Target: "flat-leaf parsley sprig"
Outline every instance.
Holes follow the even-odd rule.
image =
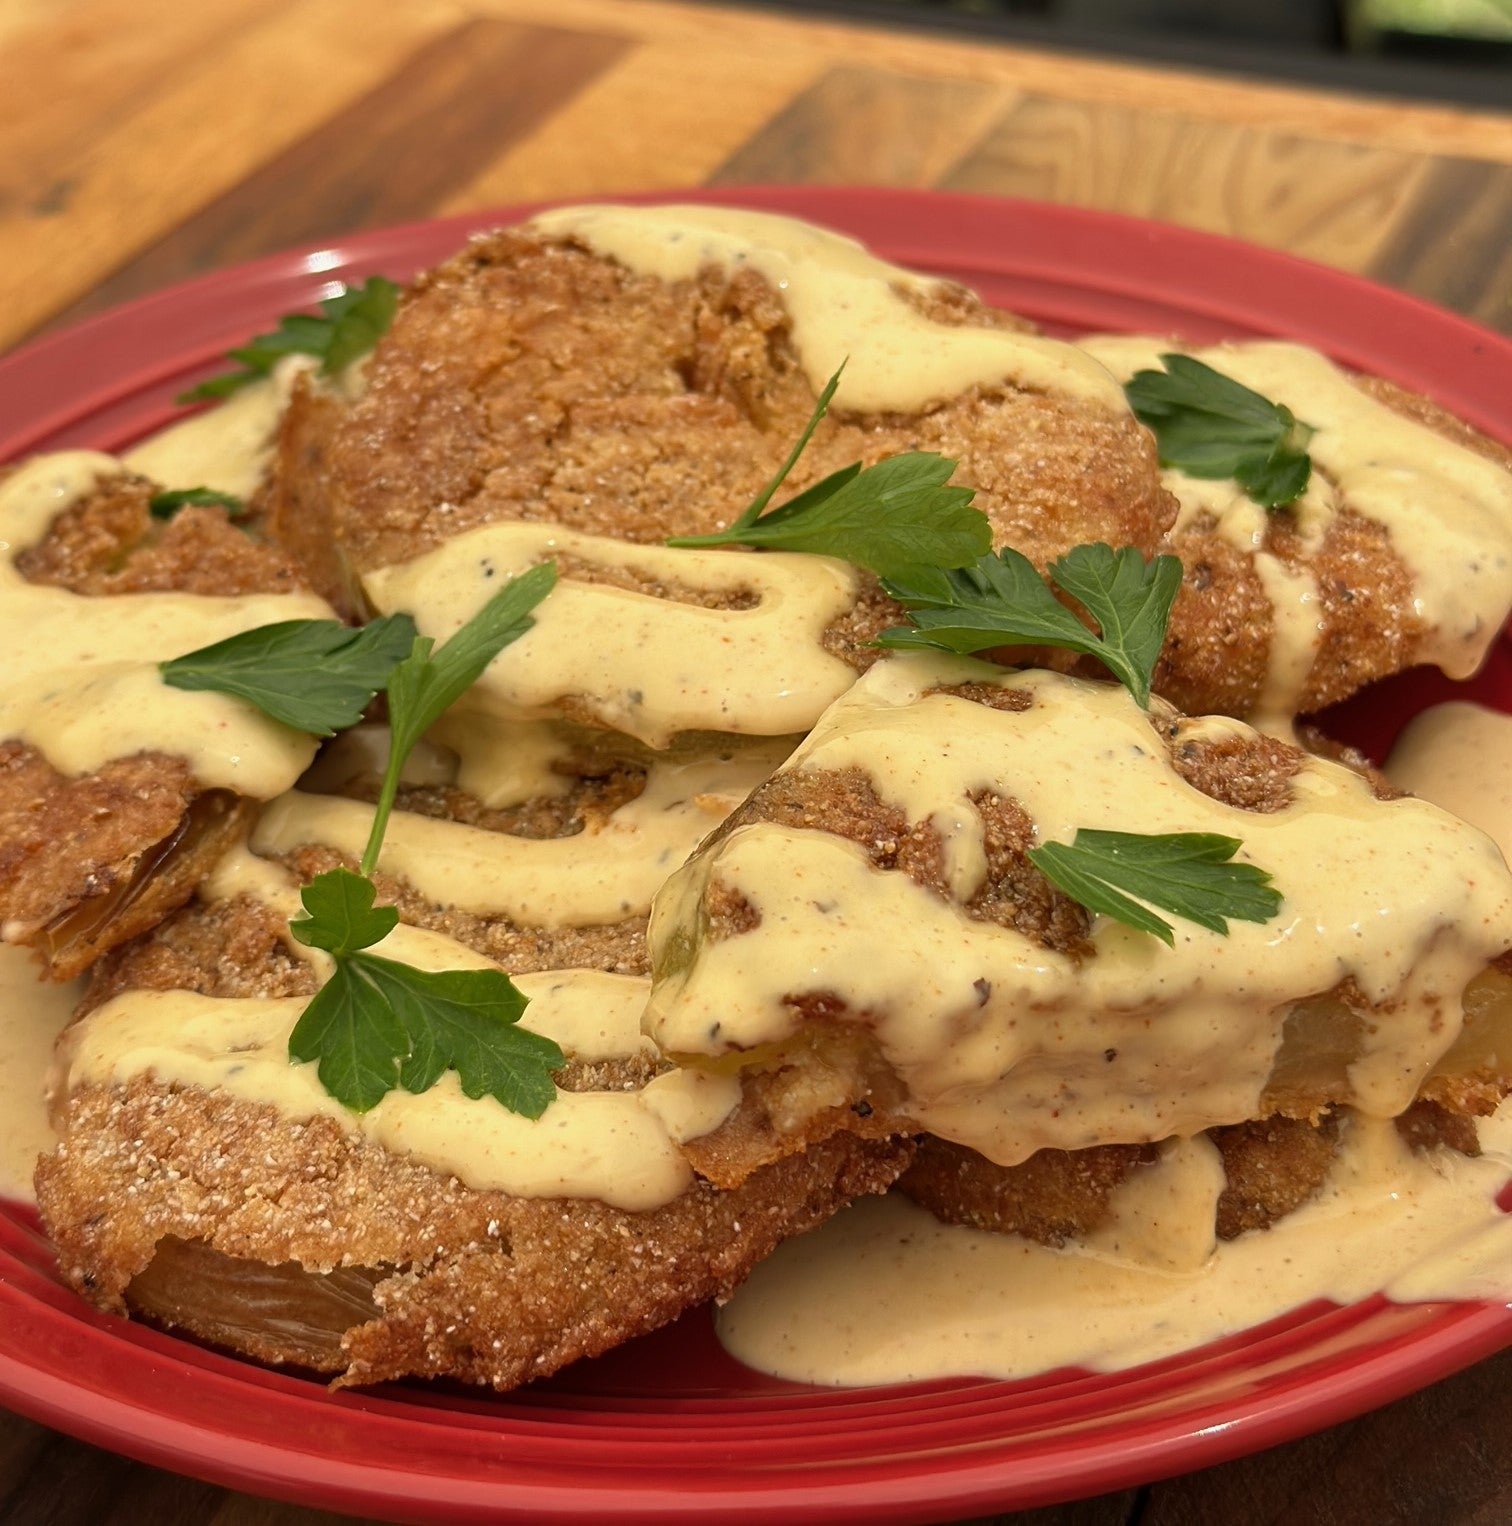
[[[207,380],[181,395],[176,401],[184,403],[219,400],[269,375],[280,360],[293,353],[318,357],[322,375],[336,376],[375,345],[389,327],[397,306],[399,287],[382,276],[371,276],[360,286],[350,286],[319,303],[319,314],[299,313],[281,317],[276,329],[253,337],[248,343],[227,353],[240,368]]]
[[[365,951],[395,927],[399,915],[393,906],[375,907],[374,873],[405,761],[419,738],[479,676],[496,654],[531,628],[531,612],[556,583],[556,565],[547,562],[514,579],[441,647],[417,635],[408,656],[394,667],[387,684],[392,741],[371,830],[357,874],[343,867],[321,874],[302,889],[303,913],[289,922],[296,939],[331,955],[335,968],[297,1021],[288,1041],[291,1059],[317,1062],[319,1078],[331,1095],[355,1112],[366,1112],[397,1086],[416,1093],[430,1089],[447,1069],[455,1070],[467,1097],[492,1096],[508,1109],[534,1119],[556,1096],[550,1073],[565,1062],[556,1043],[517,1025],[527,1000],[504,972],[494,969],[424,971]]]
[[[1147,563],[1135,547],[1118,549],[1098,543],[1075,547],[1049,566],[1050,580],[1081,603],[1100,625],[1095,633],[1054,596],[1026,557],[1010,548],[981,557],[974,566],[956,569],[920,566],[883,580],[885,590],[909,611],[912,625],[885,630],[877,641],[889,648],[934,648],[965,655],[1007,645],[1050,645],[1096,657],[1127,687],[1142,706],[1149,704],[1151,679],[1183,572],[1178,558],[1162,555]]]
[[[223,692],[245,699],[276,720],[314,736],[328,736],[355,723],[417,639],[414,623],[407,615],[386,616],[355,629],[334,620],[293,620],[254,628],[159,665],[165,683],[182,690]]]
[[[394,667],[386,683],[391,743],[370,835],[360,864],[363,876],[373,873],[406,759],[424,734],[479,677],[498,653],[525,634],[534,623],[532,612],[554,588],[557,578],[556,563],[546,561],[515,577],[438,649],[428,637],[415,636],[408,655]]]
[[[319,1079],[332,1096],[355,1112],[366,1112],[397,1085],[414,1093],[429,1089],[447,1069],[456,1069],[466,1096],[492,1095],[511,1110],[536,1118],[556,1095],[550,1073],[565,1061],[556,1043],[517,1026],[527,999],[499,969],[423,971],[365,951],[398,925],[396,908],[375,906],[374,872],[406,759],[426,730],[475,682],[496,654],[531,628],[532,611],[556,584],[556,565],[547,562],[515,578],[438,650],[404,614],[383,617],[355,630],[336,621],[296,620],[256,628],[160,665],[164,681],[181,689],[219,691],[241,697],[282,723],[321,737],[355,723],[380,688],[387,691],[392,740],[372,827],[357,874],[342,868],[318,876],[301,891],[302,913],[289,923],[295,938],[332,956],[334,972],[307,1006],[289,1037],[291,1059],[317,1062]]]
[[[899,579],[884,579],[884,588],[908,609],[914,625],[884,631],[879,643],[896,648],[936,648],[963,654],[1014,644],[1050,645],[1097,657],[1147,708],[1151,681],[1183,572],[1178,558],[1162,555],[1147,563],[1135,547],[1115,549],[1101,543],[1075,547],[1049,567],[1051,581],[1086,607],[1101,628],[1095,634],[1057,600],[1026,558],[1012,550],[981,558],[975,567],[951,571],[922,567]],[[1051,882],[1082,906],[1174,944],[1173,925],[1149,907],[1153,905],[1226,935],[1228,919],[1265,922],[1277,913],[1281,898],[1264,869],[1228,862],[1242,845],[1239,839],[1204,833],[1141,834],[1079,829],[1070,845],[1053,842],[1028,850],[1027,857]]]
[[[1202,479],[1236,479],[1254,501],[1267,508],[1280,508],[1301,497],[1310,480],[1311,460],[1306,449],[1315,429],[1299,421],[1287,406],[1273,402],[1193,357],[1169,352],[1159,357],[1165,370],[1141,370],[1125,385],[1125,394],[1136,417],[1155,433],[1161,464]]]
[[[905,452],[864,468],[859,461],[842,468],[768,512],[768,505],[799,459],[829,407],[844,369],[843,364],[825,386],[801,435],[774,477],[726,530],[704,535],[669,538],[668,546],[691,548],[736,545],[834,556],[887,577],[918,565],[957,567],[968,564],[991,548],[991,526],[985,515],[971,506],[973,489],[948,485],[957,463],[934,452]]]
[[[1147,902],[1211,930],[1227,935],[1229,919],[1264,923],[1276,915],[1281,903],[1281,894],[1271,887],[1271,874],[1251,864],[1230,862],[1243,844],[1239,839],[1211,833],[1139,834],[1081,828],[1070,845],[1053,841],[1028,850],[1027,856],[1057,887],[1092,912],[1100,912],[1174,945],[1173,925],[1140,902]]]
[[[317,876],[302,892],[304,914],[289,923],[296,939],[331,954],[335,970],[307,1006],[288,1038],[291,1060],[317,1062],[317,1075],[328,1092],[353,1112],[367,1112],[397,1086],[414,1094],[430,1089],[447,1069],[456,1069],[465,1095],[477,1099],[489,1094],[510,1110],[536,1119],[556,1096],[551,1073],[566,1061],[557,1043],[518,1025],[529,999],[497,968],[425,971],[364,951],[387,935],[399,921],[394,906],[376,907],[373,881],[342,868]]]
[[[287,1036],[290,1059],[317,1062],[320,1084],[353,1112],[366,1112],[394,1090],[428,1091],[448,1069],[456,1071],[466,1097],[489,1097],[530,1119],[538,1118],[557,1094],[550,1074],[566,1060],[557,1044],[518,1025],[527,998],[500,969],[423,970],[366,952],[399,923],[395,906],[375,906],[372,880],[406,760],[414,745],[503,649],[530,629],[532,611],[554,587],[558,570],[551,561],[515,578],[437,650],[428,636],[415,636],[409,655],[389,674],[388,695],[392,741],[359,873],[341,867],[318,875],[300,892],[304,912],[287,924],[300,943],[330,953],[335,968]]]
[[[892,648],[934,648],[965,655],[1017,645],[1052,646],[1095,657],[1148,708],[1152,678],[1182,579],[1181,562],[1166,554],[1147,562],[1136,547],[1077,545],[1048,567],[1049,582],[1077,601],[1098,624],[1094,631],[1056,597],[1028,559],[1010,547],[993,554],[990,521],[970,505],[971,491],[946,486],[956,464],[932,453],[904,453],[865,469],[857,462],[832,474],[772,511],[767,507],[812,438],[839,384],[838,371],[823,391],[805,429],[777,473],[726,531],[671,539],[672,547],[743,545],[833,555],[879,573],[886,592],[906,609],[912,624],[883,631],[877,644]],[[1140,900],[1226,933],[1228,918],[1266,921],[1281,904],[1264,870],[1228,863],[1240,840],[1201,833],[1142,835],[1082,830],[1071,845],[1051,843],[1029,851],[1029,857],[1058,887],[1092,911],[1109,915],[1173,944],[1173,926]]]

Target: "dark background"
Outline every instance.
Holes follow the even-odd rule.
[[[855,18],[1032,43],[1047,47],[1284,79],[1326,87],[1512,110],[1512,0],[753,0],[760,8]]]

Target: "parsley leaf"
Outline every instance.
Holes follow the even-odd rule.
[[[565,1054],[553,1040],[516,1025],[529,1001],[502,971],[485,968],[425,973],[362,953],[353,958],[360,972],[383,987],[388,1000],[398,1009],[410,1035],[411,1047],[400,1071],[400,1086],[414,1094],[430,1089],[447,1069],[457,1070],[464,1094],[475,1099],[492,1094],[506,1109],[537,1119],[557,1094],[550,1072],[565,1064]]]
[[[528,1000],[500,969],[423,971],[364,951],[396,927],[399,913],[393,906],[376,907],[372,878],[406,758],[425,731],[481,674],[496,654],[531,628],[533,609],[556,584],[556,564],[546,562],[509,582],[441,648],[417,634],[407,616],[396,616],[408,629],[408,655],[389,665],[387,688],[392,741],[373,821],[358,873],[342,868],[316,876],[301,892],[303,911],[288,924],[298,941],[331,954],[336,968],[305,1009],[290,1035],[289,1054],[296,1061],[316,1061],[320,1081],[339,1102],[358,1113],[368,1111],[397,1086],[416,1094],[431,1088],[447,1069],[455,1069],[467,1097],[493,1096],[506,1108],[535,1119],[556,1096],[550,1072],[566,1062],[555,1042],[517,1026]]]
[[[970,506],[975,490],[947,485],[957,463],[934,452],[906,452],[865,468],[859,462],[843,467],[767,513],[767,505],[795,465],[826,412],[844,370],[843,364],[824,388],[801,435],[774,477],[728,529],[707,535],[672,537],[666,544],[676,547],[746,546],[833,556],[887,576],[921,565],[959,568],[990,550],[992,529],[985,515]]]
[[[240,369],[209,379],[177,397],[180,403],[221,399],[268,375],[282,358],[291,354],[307,354],[321,359],[321,374],[336,375],[372,348],[388,328],[397,306],[399,287],[382,276],[372,276],[359,287],[350,286],[319,303],[320,315],[302,313],[283,316],[275,330],[255,336],[244,346],[229,351],[229,358],[239,363]]]
[[[201,486],[189,489],[163,491],[153,495],[148,504],[149,513],[154,519],[165,520],[173,518],[181,508],[188,506],[225,508],[229,520],[244,518],[248,511],[245,501],[237,495]]]
[[[1270,509],[1288,505],[1306,490],[1312,466],[1306,448],[1314,429],[1298,420],[1288,407],[1271,401],[1190,356],[1170,352],[1159,357],[1165,369],[1136,372],[1124,389],[1133,412],[1156,436],[1161,464],[1203,479],[1235,478],[1254,501]]]
[[[951,570],[921,565],[884,581],[884,589],[909,611],[912,625],[884,630],[877,643],[890,648],[935,648],[965,655],[1003,645],[1032,644],[1064,648],[1098,658],[1145,706],[1149,702],[1150,682],[1183,572],[1177,558],[1162,555],[1147,564],[1136,548],[1113,549],[1100,543],[1075,547],[1049,567],[1054,584],[1080,601],[1100,624],[1097,635],[1053,595],[1027,558],[1011,548],[981,557],[974,566]]]
[[[374,907],[376,889],[368,879],[341,868],[318,875],[303,888],[301,895],[304,911],[289,922],[295,937],[307,946],[321,949],[339,958],[380,942],[398,923],[398,910],[392,906]]]
[[[1230,919],[1262,923],[1277,915],[1283,897],[1270,887],[1271,875],[1255,865],[1228,863],[1242,845],[1239,839],[1210,833],[1139,834],[1079,828],[1071,845],[1053,842],[1028,850],[1028,858],[1060,889],[1091,911],[1100,912],[1175,945],[1172,925],[1141,902],[1147,902],[1226,936]]]
[[[551,591],[557,579],[556,563],[547,561],[514,578],[437,651],[429,638],[415,636],[409,655],[394,668],[387,685],[392,742],[369,841],[362,860],[362,874],[371,874],[396,794],[404,761],[425,732],[479,677],[496,655],[526,632],[534,622],[530,613]]]
[[[820,393],[810,417],[799,437],[775,475],[736,520],[730,530],[745,529],[759,518],[780,486],[790,474],[828,410],[845,368],[843,361]],[[852,469],[852,476],[859,468],[859,463]]]
[[[372,999],[360,976],[354,978],[349,967],[359,948],[382,938],[399,919],[393,907],[371,911],[376,890],[370,881],[340,868],[318,876],[301,891],[305,914],[290,921],[293,936],[310,946],[329,948],[335,942],[335,970],[307,1005],[290,1034],[288,1048],[292,1061],[318,1061],[317,1075],[328,1093],[353,1112],[367,1112],[398,1083],[399,1063],[409,1050],[409,1035],[402,1015],[386,999]],[[339,932],[328,928],[322,919],[334,917]],[[341,935],[351,933],[351,943]]]
[[[314,736],[328,736],[355,723],[416,639],[414,624],[407,615],[395,615],[354,628],[333,620],[294,620],[261,626],[160,664],[163,680],[172,687],[193,691],[212,690],[242,697],[276,720]]]
[[[344,291],[319,303],[322,313],[331,323],[328,337],[320,350],[310,352],[319,354],[322,360],[321,370],[324,375],[337,375],[370,351],[389,328],[398,304],[399,286],[382,276],[371,276],[359,287],[348,286]]]
[[[317,876],[302,892],[306,912],[289,923],[294,935],[308,945],[327,949],[336,956],[336,970],[308,1005],[289,1037],[289,1053],[297,1061],[317,1061],[317,1074],[329,1093],[355,1112],[366,1112],[397,1086],[416,1094],[432,1088],[448,1068],[457,1070],[464,1094],[475,1099],[489,1094],[507,1108],[530,1118],[539,1117],[556,1095],[550,1073],[566,1061],[556,1042],[517,1026],[528,1000],[502,971],[490,968],[427,972],[361,950],[383,938],[398,920],[395,908],[372,906],[376,891],[371,881],[342,868]]]

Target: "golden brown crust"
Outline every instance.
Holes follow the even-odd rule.
[[[352,572],[403,560],[475,525],[505,519],[537,520],[643,543],[719,529],[763,486],[800,432],[815,402],[792,345],[787,314],[778,294],[756,272],[707,269],[694,281],[670,284],[637,275],[574,244],[507,230],[480,239],[417,282],[366,367],[364,395],[349,404],[297,388],[284,428],[270,509],[273,531],[305,561],[328,598],[348,600]],[[1093,538],[1152,550],[1175,511],[1160,484],[1150,439],[1132,419],[1097,403],[1004,390],[975,391],[919,415],[829,416],[789,481],[794,491],[857,459],[872,462],[903,450],[937,450],[960,462],[956,480],[974,487],[1000,541],[1015,544],[1037,563]],[[1005,319],[957,288],[931,299],[945,321],[999,327]],[[859,660],[863,643],[840,640]]]
[[[1393,548],[1385,527],[1345,508],[1329,524],[1318,549],[1304,552],[1292,521],[1284,513],[1272,515],[1267,548],[1291,569],[1308,571],[1316,586],[1319,641],[1311,673],[1295,705],[1300,713],[1312,712],[1341,700],[1373,680],[1410,666],[1428,628],[1414,612],[1411,576]],[[1172,614],[1167,640],[1153,677],[1155,691],[1187,712],[1249,715],[1260,699],[1269,660],[1274,611],[1249,554],[1225,539],[1211,516],[1201,516],[1172,535],[1165,549],[1181,558],[1186,572]]]
[[[150,936],[138,938],[102,960],[93,972],[84,1008],[90,1009],[131,988],[192,990],[215,996],[309,995],[316,987],[307,965],[288,952],[285,923],[267,906],[247,896],[225,901],[198,901],[165,918]],[[548,928],[516,924],[503,915],[475,914],[423,897],[405,880],[378,870],[373,876],[380,904],[396,904],[405,922],[447,935],[492,958],[516,975],[547,969],[591,968],[626,974],[645,973],[645,914],[597,926]],[[646,766],[638,761],[580,750],[558,765],[565,785],[561,792],[534,796],[509,807],[490,808],[462,790],[446,785],[405,785],[398,790],[397,809],[530,840],[559,838],[599,829],[612,813],[636,798],[645,786]],[[276,858],[299,884],[338,866],[355,869],[355,861],[319,844],[304,844]],[[377,781],[363,773],[343,778],[344,770],[332,769],[329,792],[364,801],[376,798]]]
[[[876,869],[899,871],[943,899],[951,899],[942,841],[930,821],[908,823],[902,809],[883,800],[870,777],[861,767],[833,770],[802,766],[781,770],[761,785],[699,849],[706,853],[738,827],[759,822],[829,833],[861,846]],[[1035,839],[1033,823],[1016,800],[985,789],[971,795],[971,805],[983,823],[986,875],[982,887],[960,908],[970,917],[1012,927],[1047,948],[1077,956],[1086,951],[1090,919],[1085,909],[1057,888],[1027,858]],[[1210,737],[1195,731],[1168,707],[1157,704],[1150,718],[1176,772],[1195,788],[1236,809],[1273,812],[1291,802],[1291,781],[1307,756],[1298,748],[1259,733],[1230,732]],[[963,684],[936,691],[1010,711],[1021,711],[1031,703],[1025,691],[985,684]],[[734,932],[716,912],[710,936],[727,936]]]
[[[1131,1174],[1158,1159],[1157,1145],[1104,1145],[1078,1151],[1042,1150],[1012,1168],[999,1166],[967,1147],[926,1135],[920,1141],[914,1162],[898,1181],[898,1189],[943,1221],[989,1232],[1015,1234],[1054,1247],[1093,1233],[1107,1220],[1114,1192]],[[1227,1182],[1216,1203],[1213,1227],[1220,1240],[1267,1228],[1312,1199],[1323,1187],[1339,1153],[1340,1117],[1330,1111],[1315,1121],[1277,1116],[1211,1129],[1204,1134],[1220,1155]],[[1480,1153],[1473,1122],[1428,1102],[1416,1102],[1395,1124],[1412,1149],[1450,1149],[1469,1156]]]
[[[1227,1183],[1216,1204],[1215,1229],[1220,1239],[1232,1239],[1247,1231],[1266,1228],[1311,1199],[1322,1187],[1338,1153],[1339,1129],[1337,1115],[1328,1112],[1315,1122],[1276,1116],[1207,1131],[1222,1160]]]
[[[1043,1244],[1057,1246],[1088,1233],[1105,1219],[1112,1193],[1136,1168],[1156,1160],[1158,1146],[1109,1144],[1076,1151],[1042,1150],[1017,1166],[1003,1169],[966,1147],[927,1134],[920,1139],[916,1159],[897,1183],[899,1190],[943,1221],[989,1232],[1017,1234]]]
[[[727,1296],[780,1240],[822,1222],[854,1195],[886,1189],[912,1152],[908,1145],[840,1139],[760,1173],[735,1193],[697,1184],[660,1210],[634,1214],[593,1201],[519,1198],[479,1190],[347,1135],[332,1119],[288,1120],[267,1107],[139,1079],[119,1088],[84,1087],[68,1101],[62,1145],[38,1170],[38,1197],[67,1281],[100,1307],[120,1312],[135,1303],[201,1336],[270,1362],[289,1360],[337,1373],[340,1385],[444,1375],[505,1390],[662,1324],[698,1302]],[[236,1321],[216,1313],[217,1297],[196,1292],[194,1261],[149,1273],[159,1245],[170,1238],[271,1266],[297,1261],[307,1274],[362,1267],[374,1274],[372,1317],[364,1319],[360,1297],[336,1303],[337,1340],[290,1339],[269,1332],[277,1305]]]
[[[0,915],[11,939],[36,949],[50,978],[70,979],[108,948],[146,931],[189,898],[203,874],[244,830],[250,807],[223,791],[204,791],[181,758],[155,752],[114,759],[91,775],[64,777],[26,742],[0,740]],[[138,476],[123,474],[103,479],[91,494],[56,517],[42,541],[17,556],[18,569],[30,580],[90,597],[168,591],[220,595],[290,592],[303,586],[296,565],[282,552],[252,541],[215,509],[185,508],[167,523],[153,519],[147,507],[155,485]]]
[[[189,903],[146,935],[114,948],[93,966],[79,1012],[82,1016],[129,990],[182,990],[220,998],[313,996],[318,985],[309,963],[293,955],[286,941],[287,925],[272,908],[250,896],[238,896],[227,900]]]
[[[587,758],[556,770],[557,776],[567,781],[561,793],[538,795],[508,807],[489,807],[459,788],[446,786],[402,786],[397,794],[396,809],[534,840],[554,839],[600,830],[614,813],[640,796],[646,784],[647,767],[623,759],[605,758],[594,763]],[[377,801],[377,781],[346,791],[351,797]]]
[[[1299,749],[1266,735],[1221,734],[1217,736],[1189,735],[1173,722],[1169,756],[1174,771],[1199,791],[1232,807],[1267,814],[1284,809],[1293,799],[1291,782],[1305,760]]]
[[[765,781],[697,850],[708,855],[729,833],[755,822],[826,833],[858,845],[880,872],[900,872],[970,917],[1010,927],[1047,949],[1079,959],[1088,953],[1089,914],[1048,880],[1027,856],[1035,841],[1032,823],[1015,800],[979,790],[970,798],[984,825],[986,880],[967,902],[955,901],[945,873],[943,844],[929,820],[910,823],[901,809],[884,800],[864,768],[826,769],[802,761]],[[798,1016],[793,1039],[729,1058],[742,1067],[742,1104],[721,1127],[688,1147],[697,1170],[724,1185],[738,1183],[746,1172],[843,1130],[874,1138],[920,1130],[901,1083],[878,1049],[866,1023],[837,993],[790,995],[784,1003]],[[1353,1096],[1349,1067],[1359,1055],[1366,1025],[1381,1016],[1352,981],[1294,1004],[1287,1017],[1275,1062],[1261,1100],[1260,1117],[1282,1116],[1314,1126],[1330,1107]],[[1296,746],[1243,727],[1206,728],[1157,701],[1150,714],[1152,744],[1165,746],[1173,768],[1190,786],[1238,810],[1273,813],[1292,802],[1294,778],[1309,754]],[[1454,1113],[1487,1114],[1512,1087],[1512,1069],[1505,1064],[1512,1024],[1512,980],[1493,971],[1479,977],[1466,994],[1466,1035],[1422,1086],[1422,1097]],[[712,943],[744,935],[760,925],[757,908],[720,878],[716,864],[700,907],[700,935]],[[1019,712],[1031,702],[1026,693],[979,684],[952,687],[955,697]],[[1362,773],[1379,799],[1398,794],[1380,774],[1351,753],[1341,759]]]
[[[1292,571],[1307,573],[1316,585],[1319,643],[1310,675],[1295,705],[1299,713],[1311,713],[1349,697],[1367,684],[1419,662],[1428,628],[1414,610],[1413,580],[1384,526],[1353,510],[1346,500],[1316,548],[1305,548],[1293,517],[1283,510],[1268,514],[1266,549]],[[1256,572],[1252,555],[1225,538],[1210,515],[1200,515],[1171,534],[1162,549],[1180,557],[1186,570],[1154,681],[1154,690],[1188,713],[1250,714],[1260,699],[1269,659],[1273,621],[1271,603]],[[1380,378],[1356,375],[1353,384],[1389,408],[1512,472],[1512,452],[1430,400]]]
[[[486,955],[514,974],[561,968],[589,968],[624,974],[646,974],[648,967],[645,939],[647,916],[642,912],[617,922],[581,927],[542,927],[516,923],[501,914],[478,914],[434,903],[403,880],[379,870],[370,877],[377,888],[378,903],[396,905],[404,922],[448,935]],[[324,846],[307,845],[279,858],[301,884],[336,867],[357,868],[356,861]]]
[[[799,1037],[776,1054],[758,1057],[755,1067],[743,1073],[741,1101],[729,1118],[711,1133],[684,1143],[684,1153],[701,1176],[726,1189],[739,1186],[751,1173],[842,1134],[877,1140],[917,1134],[920,1128],[908,1114],[902,1089],[868,1031],[843,1020],[845,1009],[837,998],[806,996],[791,1002],[803,1025]]]
[[[1357,373],[1352,379],[1360,389],[1394,411],[1436,432],[1512,472],[1512,448],[1490,437],[1458,417],[1430,398],[1402,387],[1384,378]]]
[[[93,597],[162,591],[217,596],[291,592],[305,587],[297,564],[284,552],[252,537],[231,523],[223,509],[186,506],[165,521],[152,517],[148,504],[159,487],[142,476],[124,473],[103,479],[90,495],[57,515],[42,541],[17,556],[17,568],[28,581]]]
[[[149,753],[113,760],[95,773],[74,778],[63,777],[30,745],[11,740],[0,744],[0,916],[12,941],[34,948],[49,979],[72,979],[107,949],[149,930],[186,900],[217,859],[244,833],[251,806],[222,791],[202,791],[182,759]]]
[[[707,851],[717,839],[746,824],[765,822],[798,829],[823,831],[859,845],[877,869],[900,872],[943,899],[951,899],[942,839],[929,821],[909,824],[900,808],[881,799],[870,776],[858,767],[841,770],[802,768],[781,771],[757,788],[700,850]],[[968,917],[1018,929],[1042,944],[1068,953],[1084,950],[1089,919],[1087,911],[1057,889],[1027,860],[1026,851],[1033,843],[1033,825],[1019,803],[990,792],[978,792],[971,801],[983,823],[987,871],[983,887],[961,908]]]

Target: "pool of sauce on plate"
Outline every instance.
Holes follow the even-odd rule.
[[[1504,855],[1512,862],[1512,716],[1465,701],[1449,701],[1424,710],[1410,722],[1395,745],[1386,770],[1393,783],[1435,803],[1479,827],[1497,841]]]
[[[1353,1117],[1333,1178],[1318,1198],[1269,1229],[1216,1243],[1211,1231],[1216,1179],[1198,1155],[1178,1161],[1128,1233],[1099,1236],[1097,1242],[1054,1250],[1020,1238],[946,1226],[899,1195],[858,1202],[812,1234],[786,1242],[751,1277],[718,1316],[719,1337],[730,1352],[749,1366],[792,1380],[843,1385],[881,1384],[970,1375],[1014,1379],[1070,1365],[1108,1372],[1167,1357],[1260,1323],[1320,1297],[1347,1304],[1380,1290],[1405,1300],[1481,1297],[1512,1299],[1512,1217],[1498,1213],[1493,1199],[1512,1171],[1512,1110],[1506,1109],[1482,1131],[1488,1150],[1480,1159],[1412,1156],[1389,1123]],[[1163,1248],[1169,1240],[1200,1256],[1193,1263],[1172,1265]]]
[[[28,951],[0,944],[0,1068],[0,1197],[32,1201],[32,1176],[38,1155],[51,1150],[54,1140],[47,1113],[45,1086],[55,1040],[83,991],[81,982],[52,985],[38,979],[38,968]]]

